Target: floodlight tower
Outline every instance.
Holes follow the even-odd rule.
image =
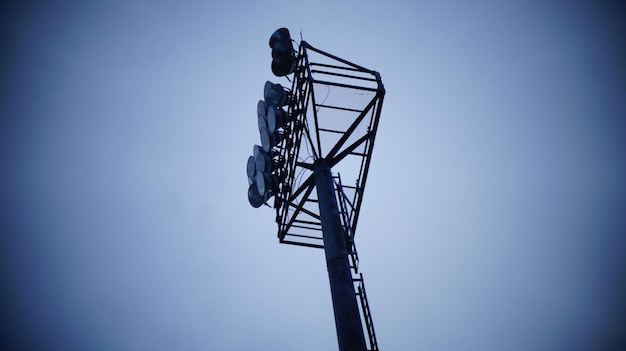
[[[339,348],[340,351],[378,351],[377,343],[362,275],[358,269],[359,261],[354,238],[385,91],[380,74],[315,48],[302,39],[296,52],[289,32],[285,27],[273,32],[269,42],[272,52],[272,72],[279,77],[288,77],[292,89],[267,81],[264,88],[264,99],[258,102],[257,111],[261,145],[255,145],[247,164],[249,202],[254,207],[260,207],[274,197],[279,243],[325,249]],[[341,172],[351,180],[355,185],[343,185]]]

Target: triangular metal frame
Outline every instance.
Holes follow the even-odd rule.
[[[341,172],[344,179],[354,180],[354,185],[342,185],[340,190],[351,205],[345,209],[349,222],[344,225],[350,229],[348,248],[353,247],[354,234],[356,229],[385,91],[378,72],[370,70],[315,48],[303,40],[299,47],[296,69],[293,76],[291,92],[293,101],[288,111],[296,120],[290,136],[294,142],[292,147],[281,150],[285,164],[287,177],[275,199],[276,216],[279,242],[287,244],[323,248],[321,225],[313,175],[313,162],[320,158],[325,158],[334,171]]]
[[[293,142],[279,150],[279,159],[284,160],[285,179],[281,183],[274,204],[278,226],[278,236],[280,243],[319,248],[324,248],[324,240],[320,213],[321,205],[318,201],[314,171],[316,162],[321,159],[332,168],[337,203],[342,232],[345,239],[354,291],[359,301],[359,312],[363,330],[369,338],[365,339],[367,350],[378,351],[378,347],[362,275],[357,267],[359,261],[354,239],[382,106],[385,90],[378,72],[367,69],[313,47],[303,40],[299,47],[291,90],[291,101],[287,111],[294,120],[292,127],[285,130],[286,137]],[[341,178],[354,180],[354,185],[344,185]]]

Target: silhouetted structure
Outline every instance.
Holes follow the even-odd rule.
[[[272,71],[278,76],[291,76],[291,91],[267,81],[263,100],[258,103],[258,119],[262,145],[254,147],[254,155],[248,159],[249,201],[255,207],[259,207],[274,197],[279,242],[283,243],[324,249],[326,258],[340,351],[355,350],[378,350],[375,334],[362,276],[358,269],[359,260],[354,241],[358,219],[385,91],[379,74],[315,48],[302,40],[296,54],[287,28],[280,28],[269,39],[272,50]],[[344,185],[341,178],[354,180],[354,185]],[[332,169],[341,170],[333,175]]]

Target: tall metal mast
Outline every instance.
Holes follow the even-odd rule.
[[[325,159],[317,159],[314,164],[314,174],[319,204],[320,216],[327,267],[329,278],[339,346],[339,350],[365,350],[365,341],[349,264],[345,236],[341,223],[338,204],[336,199],[333,181],[329,164]]]
[[[358,219],[385,91],[379,74],[313,47],[303,40],[295,52],[288,29],[280,28],[270,38],[273,59],[272,70],[276,76],[291,76],[291,89],[285,89],[280,84],[266,83],[264,98],[258,105],[258,120],[262,146],[254,147],[254,155],[249,158],[247,168],[249,183],[248,197],[252,206],[260,207],[274,197],[279,243],[325,249],[338,342],[340,351],[377,351],[378,347],[362,276],[358,268],[359,260],[354,240]],[[343,185],[342,178],[354,181],[353,185]]]

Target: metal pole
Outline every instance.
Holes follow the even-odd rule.
[[[324,246],[332,298],[339,347],[339,351],[366,351],[365,339],[363,331],[348,259],[348,254],[333,184],[330,166],[325,159],[317,159],[314,165],[314,174],[321,220]]]

